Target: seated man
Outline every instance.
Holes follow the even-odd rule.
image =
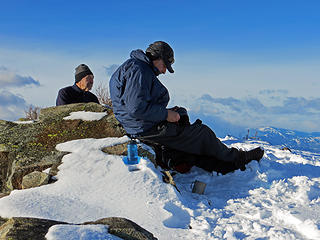
[[[56,106],[69,104],[76,103],[85,103],[92,102],[99,103],[98,99],[93,93],[89,92],[92,89],[94,76],[88,66],[84,64],[80,64],[75,70],[76,70],[75,75],[75,84],[72,86],[70,86],[60,89],[56,100]]]
[[[256,148],[250,151],[244,151],[233,148],[229,148],[218,139],[213,131],[199,120],[192,124],[187,123],[183,124],[179,120],[185,117],[186,113],[185,109],[177,107],[171,109],[167,109],[167,105],[169,101],[169,93],[165,86],[161,83],[157,77],[160,74],[165,74],[167,69],[170,73],[174,72],[171,65],[174,63],[174,54],[172,49],[166,42],[158,41],[150,45],[145,52],[139,49],[131,52],[131,58],[122,64],[111,77],[110,82],[110,94],[113,106],[113,110],[117,119],[123,126],[128,134],[143,141],[159,144],[168,148],[184,152],[201,157],[206,156],[206,161],[198,165],[207,170],[213,171],[217,165],[223,166],[219,163],[212,162],[223,162],[231,163],[235,166],[228,168],[232,170],[239,169],[245,170],[245,164],[253,160],[259,161],[263,156],[264,152],[261,148]]]

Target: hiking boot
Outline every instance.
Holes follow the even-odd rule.
[[[251,160],[249,161],[254,160],[255,160],[259,162],[263,156],[264,154],[264,150],[260,147],[256,147],[258,148],[255,148],[249,151],[245,151],[246,159]]]
[[[245,165],[252,161],[253,160],[255,160],[259,162],[263,156],[264,154],[264,150],[260,147],[258,147],[251,150],[247,151],[240,150],[239,153],[239,157],[237,163],[238,166],[240,170],[244,171],[245,169]]]

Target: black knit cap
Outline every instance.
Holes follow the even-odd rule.
[[[147,56],[151,57],[151,60],[160,59],[162,59],[164,62],[166,66],[166,67],[170,73],[173,73],[174,71],[171,65],[174,63],[174,53],[172,48],[165,42],[161,41],[157,41],[151,44],[150,44],[146,51]]]
[[[75,81],[76,83],[80,81],[81,81],[81,79],[88,75],[93,75],[93,74],[89,68],[86,64],[81,64],[75,68],[76,72],[75,70]]]

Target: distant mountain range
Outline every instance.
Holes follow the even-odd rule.
[[[273,145],[282,145],[283,147],[287,147],[293,149],[316,152],[320,152],[320,132],[307,133],[298,131],[279,128],[273,127],[263,127],[265,128],[249,129],[248,138],[254,138],[268,142]]]
[[[233,136],[239,139],[243,139],[247,138],[260,140],[268,142],[272,145],[278,145],[292,149],[308,151],[320,153],[320,132],[308,133],[304,132],[273,127],[253,128],[249,128],[249,133],[247,127],[233,124],[223,119],[213,115],[209,115],[201,113],[195,112],[190,111],[189,114],[191,123],[195,121],[195,119],[199,118],[215,132],[218,137],[223,138],[228,135],[229,136]]]

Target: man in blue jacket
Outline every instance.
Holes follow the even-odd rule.
[[[99,103],[98,98],[92,93],[89,91],[92,89],[94,76],[88,66],[84,64],[81,64],[75,68],[75,85],[66,87],[59,90],[58,95],[56,101],[56,106],[69,104],[76,103],[85,103],[92,102]]]
[[[237,169],[245,169],[244,165],[253,160],[260,160],[263,156],[264,152],[261,148],[257,148],[250,151],[242,151],[235,148],[229,148],[218,139],[213,131],[199,120],[192,124],[180,124],[181,121],[187,117],[185,109],[177,107],[171,109],[167,109],[169,98],[169,93],[166,87],[161,83],[157,77],[160,74],[165,74],[167,69],[171,73],[173,73],[172,65],[174,62],[174,53],[171,47],[166,43],[162,41],[157,41],[149,45],[145,52],[139,49],[131,52],[130,58],[119,67],[112,76],[110,80],[110,94],[113,106],[114,113],[118,121],[122,124],[129,136],[155,143],[165,146],[169,148],[200,156],[207,156],[222,162],[231,162],[235,164]]]

